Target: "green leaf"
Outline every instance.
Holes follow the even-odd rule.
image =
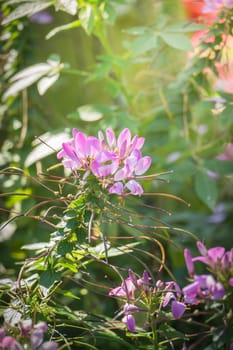
[[[193,47],[188,37],[182,34],[176,33],[172,33],[162,32],[164,33],[160,33],[160,37],[164,40],[165,43],[174,48],[186,51],[193,51]]]
[[[14,10],[4,19],[3,18],[2,24],[5,25],[15,20],[24,16],[30,16],[38,12],[43,10],[48,7],[51,6],[52,2],[53,1],[34,1],[32,2],[28,2],[19,6]]]
[[[182,22],[184,23],[179,23],[166,27],[164,31],[167,32],[175,33],[180,32],[178,33],[192,32],[207,29],[207,26],[199,24],[192,22]]]
[[[229,175],[233,174],[233,163],[232,161],[218,160],[210,160],[205,162],[205,167],[212,171],[218,173],[216,174],[225,175]]]
[[[46,63],[39,63],[34,65],[23,69],[14,75],[10,80],[12,82],[26,78],[39,74],[40,75],[46,74],[51,68],[50,64]]]
[[[157,44],[157,37],[153,31],[146,31],[145,33],[135,39],[129,47],[131,52],[133,56],[141,55],[144,54],[149,51],[156,48]]]
[[[55,8],[56,10],[60,10],[69,13],[71,15],[75,15],[77,12],[78,8],[78,4],[77,0],[56,0],[55,4]]]
[[[43,272],[42,272],[40,276],[40,285],[46,288],[46,289],[50,289],[54,284],[55,283],[60,281],[61,279],[61,275],[59,273],[55,272],[52,270],[47,270]]]
[[[53,28],[46,36],[46,38],[47,40],[51,38],[58,33],[62,31],[64,31],[72,29],[80,26],[81,24],[80,20],[75,20],[77,21],[74,21],[70,23],[60,26]]]
[[[148,29],[147,27],[131,27],[131,28],[123,30],[123,33],[126,33],[132,35],[136,35],[136,36],[144,34]]]
[[[63,241],[59,243],[57,251],[58,254],[64,256],[68,253],[69,253],[74,249],[75,245],[74,243],[65,241]]]
[[[54,245],[54,243],[46,242],[41,242],[37,243],[34,243],[25,245],[21,247],[21,249],[26,250],[38,250],[45,249],[49,248]]]
[[[94,13],[91,5],[87,5],[86,7],[81,9],[79,15],[80,21],[82,26],[85,30],[88,35],[89,35],[92,33],[94,26]]]
[[[212,210],[214,210],[218,196],[218,190],[216,184],[216,182],[210,178],[207,174],[205,170],[202,170],[197,173],[195,177],[195,189],[196,193],[198,196],[202,201],[204,203]]]
[[[12,325],[16,325],[21,319],[22,318],[22,314],[15,309],[10,307],[8,308],[7,308],[3,311],[4,319],[5,322]]]
[[[60,146],[61,148],[62,142],[67,142],[70,138],[69,132],[65,131],[61,132],[54,135],[50,132],[44,134],[39,137],[41,138],[36,140],[32,143],[34,147],[25,160],[24,167],[28,167],[40,160],[54,153],[57,148],[58,150]]]
[[[84,121],[90,122],[97,121],[103,118],[103,117],[107,110],[108,112],[108,108],[102,105],[86,105],[78,108],[78,111],[80,119]]]
[[[102,16],[104,20],[107,20],[109,24],[114,24],[116,17],[116,13],[115,9],[111,4],[107,3],[103,5],[105,6],[104,7],[102,11]]]
[[[38,91],[40,95],[43,95],[58,79],[60,74],[58,73],[52,75],[45,77],[44,77],[38,81],[37,86]]]
[[[30,86],[38,80],[44,73],[38,73],[31,76],[26,77],[15,82],[10,86],[4,94],[3,96],[3,100],[6,100],[8,97],[17,95],[17,93]]]

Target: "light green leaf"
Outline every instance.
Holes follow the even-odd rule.
[[[48,242],[40,242],[38,243],[34,243],[22,246],[21,249],[26,250],[39,250],[49,248],[55,244],[53,242],[52,244]]]
[[[3,19],[2,24],[5,25],[15,20],[24,16],[30,16],[36,13],[41,11],[50,6],[51,6],[52,2],[53,1],[35,1],[31,2],[28,2],[23,4],[19,6],[10,13],[7,17]]]
[[[25,78],[30,77],[33,75],[40,74],[42,75],[47,73],[51,68],[51,66],[47,63],[39,63],[24,69],[14,75],[10,80],[11,82]]]
[[[64,131],[65,132],[58,133],[55,135],[53,135],[49,132],[40,136],[41,142],[40,140],[36,140],[32,145],[36,146],[28,155],[25,161],[24,166],[27,167],[31,166],[33,164],[39,160],[40,160],[59,150],[59,147],[61,147],[62,142],[67,142],[70,138],[70,136],[68,132]]]
[[[50,87],[56,82],[59,77],[59,73],[49,76],[41,78],[37,84],[38,91],[40,95],[43,95],[49,88]]]
[[[144,34],[148,29],[147,27],[131,27],[131,28],[123,30],[123,32],[131,35],[136,35],[136,36]]]
[[[188,37],[182,34],[178,33],[172,33],[162,32],[164,33],[160,33],[160,37],[165,41],[165,43],[174,48],[186,51],[193,51],[193,47]]]
[[[6,100],[10,96],[15,96],[17,93],[30,86],[44,76],[48,74],[47,79],[41,81],[38,86],[39,93],[42,94],[57,80],[59,76],[58,72],[65,66],[57,60],[48,59],[47,63],[39,63],[32,66],[24,69],[13,76],[9,81],[14,83],[6,91],[3,96],[3,100]]]
[[[192,22],[185,22],[183,23],[179,23],[169,26],[164,29],[165,32],[175,33],[179,33],[192,32],[207,29],[207,26],[199,24]]]
[[[85,30],[88,35],[90,35],[91,34],[94,27],[94,13],[91,5],[87,5],[86,7],[81,9],[79,15],[80,21],[82,26]]]
[[[72,15],[75,15],[77,12],[78,8],[78,4],[77,0],[56,0],[55,7],[56,10],[60,10],[68,13]]]
[[[80,26],[81,24],[80,20],[75,20],[77,21],[74,21],[70,23],[60,26],[53,28],[46,36],[46,38],[47,40],[51,38],[58,33],[62,31],[64,31],[72,29]]]
[[[106,106],[100,105],[86,105],[78,108],[78,110],[79,116],[81,120],[91,122],[99,120],[103,118],[105,112],[108,112],[109,110]]]
[[[108,21],[109,24],[114,24],[116,17],[116,12],[114,8],[111,4],[107,3],[105,4],[104,5],[104,9],[102,11],[102,15],[103,19]]]
[[[22,314],[15,309],[17,308],[13,308],[9,307],[10,308],[7,308],[3,311],[4,321],[8,323],[8,324],[15,325],[21,320],[22,316]]]
[[[218,190],[216,184],[216,182],[210,178],[207,174],[205,170],[202,170],[197,173],[195,177],[195,190],[197,195],[202,201],[204,203],[212,210],[215,208],[218,196]]]
[[[130,47],[130,50],[133,56],[136,56],[144,54],[149,51],[156,48],[157,44],[157,37],[154,32],[150,31],[146,31],[145,33],[140,36],[137,37],[132,43]]]
[[[5,100],[10,96],[14,96],[19,92],[28,87],[38,80],[43,74],[39,73],[38,73],[31,76],[29,76],[23,79],[21,79],[12,84],[9,89],[5,92],[3,96],[3,100]]]

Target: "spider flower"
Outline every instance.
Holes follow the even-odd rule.
[[[148,156],[142,156],[141,149],[144,143],[144,138],[136,136],[132,137],[130,130],[126,128],[122,130],[117,138],[112,129],[106,128],[105,136],[100,130],[97,138],[93,136],[88,136],[76,129],[73,129],[73,138],[67,142],[62,144],[62,150],[57,155],[58,159],[62,159],[63,166],[69,169],[75,173],[79,171],[84,171],[83,179],[86,179],[90,173],[94,175],[110,193],[114,194],[123,195],[129,194],[141,196],[143,192],[143,188],[136,179],[147,171],[151,164],[151,158]]]
[[[204,301],[209,300],[217,300],[222,298],[225,294],[225,290],[223,286],[220,282],[216,282],[212,275],[208,275],[202,274],[204,275],[194,275],[194,281],[183,288],[184,298],[185,303],[190,304],[197,304]]]

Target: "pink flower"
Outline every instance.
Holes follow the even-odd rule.
[[[185,311],[185,307],[186,308],[185,304],[176,300],[172,300],[171,306],[171,310],[174,318],[178,319],[182,317]]]
[[[233,0],[204,0],[205,4],[202,10],[203,13],[207,13],[212,12],[218,10],[219,10],[223,7],[225,7],[229,9],[233,8]]]
[[[195,304],[202,301],[209,300],[207,299],[214,300],[221,299],[225,294],[225,290],[223,286],[220,282],[216,282],[212,275],[208,275],[202,274],[204,275],[194,275],[194,282],[188,285],[183,288],[184,298],[185,303],[191,304]]]
[[[135,328],[136,324],[134,316],[133,317],[132,313],[137,312],[139,312],[139,308],[136,306],[135,305],[126,303],[124,306],[123,311],[125,315],[122,320],[126,325],[129,331],[131,332],[135,332]]]
[[[84,171],[83,179],[87,180],[89,174],[92,173],[111,194],[126,195],[132,194],[133,195],[141,196],[143,192],[142,187],[136,179],[139,176],[145,173],[149,168],[151,164],[151,158],[148,156],[143,157],[140,150],[144,143],[144,139],[137,136],[131,137],[131,133],[129,129],[123,129],[117,138],[112,130],[108,128],[105,135],[100,131],[97,138],[93,136],[89,136],[73,128],[73,138],[69,141],[62,144],[62,150],[57,154],[58,159],[62,159],[63,166],[70,169],[75,173],[80,170]]]
[[[194,266],[192,257],[189,249],[185,248],[184,250],[184,254],[186,266],[190,276],[192,276],[194,273]]]
[[[18,343],[12,336],[5,336],[2,341],[1,343],[1,347],[4,349],[9,350],[23,350],[23,346]]]
[[[135,333],[135,328],[136,324],[134,316],[132,314],[128,314],[124,316],[122,320],[126,325],[129,331],[133,333],[134,331]]]
[[[211,248],[207,250],[203,243],[199,241],[197,242],[197,246],[201,254],[201,256],[198,256],[192,259],[192,261],[200,261],[208,265],[212,268],[215,269],[216,267],[220,267],[221,265],[222,258],[224,257],[225,252],[225,248],[221,247],[217,247]]]
[[[230,143],[226,145],[224,149],[224,153],[223,153],[218,156],[217,155],[217,159],[225,161],[225,160],[228,161],[233,161],[233,144],[231,143]]]
[[[110,290],[109,295],[112,296],[118,296],[127,298],[131,299],[135,299],[135,291],[137,287],[131,277],[127,277],[122,283],[121,286],[115,288]]]

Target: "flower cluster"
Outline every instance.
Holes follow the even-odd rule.
[[[219,41],[220,36],[216,37],[212,31],[208,29],[203,29],[193,33],[191,40],[194,48],[195,48],[194,52],[188,54],[190,58],[198,54],[200,58],[213,56],[215,59],[214,63],[215,67],[214,71],[207,67],[202,71],[214,82],[214,88],[219,91],[223,91],[229,94],[233,94],[233,85],[232,81],[233,75],[233,62],[231,49],[233,44],[233,38],[231,33],[226,30],[221,34],[221,44]],[[219,14],[223,9],[230,11],[233,7],[233,0],[202,0],[198,1],[188,0],[182,0],[184,6],[186,10],[189,19],[198,23],[204,23],[210,26],[215,22],[224,23],[224,20],[219,18]],[[221,48],[221,55],[213,51],[210,55],[210,46],[207,45],[214,42],[216,40],[216,47]],[[204,42],[203,50],[200,53],[200,44]],[[207,50],[204,48],[208,46]]]
[[[122,320],[125,324],[130,332],[135,332],[136,323],[133,314],[140,312],[139,302],[143,304],[143,311],[145,311],[145,307],[150,314],[158,314],[161,309],[166,308],[170,303],[170,309],[174,318],[178,319],[182,317],[187,306],[194,306],[200,303],[210,300],[217,300],[221,299],[226,295],[227,291],[232,291],[233,283],[233,249],[227,251],[222,247],[216,247],[208,249],[198,240],[197,245],[201,256],[192,257],[189,249],[185,248],[184,252],[184,256],[188,272],[192,282],[181,289],[175,281],[164,282],[159,280],[154,284],[151,283],[151,278],[145,269],[142,277],[138,279],[133,271],[129,270],[129,276],[118,286],[109,291],[110,296],[120,297],[126,300],[123,310],[124,316]],[[208,266],[211,274],[195,274],[194,263],[200,261]],[[151,310],[156,306],[157,310]]]
[[[24,320],[19,323],[19,330],[20,334],[16,336],[16,338],[11,335],[8,335],[6,330],[2,327],[0,330],[0,349],[7,350],[22,350],[30,348],[30,350],[55,350],[58,348],[58,344],[56,342],[46,341],[44,343],[44,336],[47,331],[47,326],[45,322],[40,322],[34,326],[31,320]]]
[[[137,305],[133,304],[137,301],[144,298],[146,301],[147,307],[151,314],[158,310],[150,310],[151,305],[149,305],[155,298],[158,302],[154,303],[157,305],[159,310],[165,308],[171,300],[171,310],[173,317],[177,319],[181,317],[185,310],[185,304],[180,301],[181,295],[181,289],[175,281],[163,282],[159,280],[154,286],[150,282],[151,279],[147,271],[145,270],[142,277],[138,279],[133,271],[129,270],[129,276],[123,281],[121,285],[117,287],[110,290],[109,295],[112,296],[120,297],[128,299],[123,308],[123,312],[124,316],[122,320],[126,325],[128,330],[131,332],[135,332],[136,323],[134,318],[133,313],[137,313],[141,310]],[[139,299],[136,299],[136,291],[139,295]]]
[[[204,2],[204,6],[202,10],[203,13],[207,13],[215,11],[222,7],[227,7],[225,8],[232,9],[233,7],[233,0],[205,0]]]
[[[142,186],[134,178],[145,173],[151,165],[151,158],[148,156],[142,156],[141,149],[144,143],[144,138],[136,136],[131,137],[131,132],[128,128],[123,129],[117,138],[112,130],[107,127],[105,137],[101,130],[98,134],[98,138],[93,136],[89,136],[73,128],[73,138],[69,141],[62,144],[62,150],[57,154],[58,159],[62,159],[63,165],[75,172],[80,171],[84,171],[83,179],[87,178],[89,174],[93,174],[103,185],[111,193],[120,195],[125,194],[131,194],[140,196],[143,192]]]
[[[186,264],[189,274],[195,281],[191,285],[187,286],[188,290],[183,291],[189,292],[189,288],[194,290],[192,293],[196,293],[195,298],[200,292],[203,298],[207,295],[213,299],[218,299],[222,298],[225,294],[225,288],[231,288],[233,285],[233,249],[226,251],[224,247],[215,247],[208,249],[205,246],[202,242],[198,241],[197,243],[197,247],[201,255],[193,258],[188,248],[185,249],[184,253]],[[200,261],[206,265],[207,265],[212,274],[208,275],[195,275],[194,266],[194,261]],[[213,276],[219,281],[216,282]]]

